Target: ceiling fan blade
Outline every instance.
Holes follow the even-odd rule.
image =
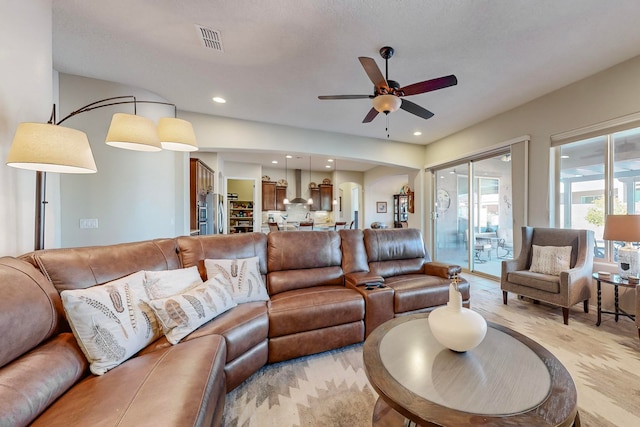
[[[359,57],[359,60],[368,76],[373,83],[377,89],[382,88],[388,88],[387,82],[375,61],[371,58],[367,57]]]
[[[327,96],[318,96],[319,99],[324,100],[332,100],[351,99],[361,99],[372,98],[372,95],[329,95]]]
[[[408,112],[418,116],[424,119],[428,119],[434,116],[435,114],[418,105],[403,98],[400,108]]]
[[[368,123],[372,121],[378,114],[378,111],[374,109],[376,108],[371,108],[371,109],[365,117],[362,123]]]
[[[452,86],[457,84],[457,78],[453,75],[452,75],[442,77],[421,82],[412,84],[407,86],[400,89],[400,91],[404,92],[404,96],[407,96],[419,94],[436,90]]]

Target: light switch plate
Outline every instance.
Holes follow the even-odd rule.
[[[79,224],[80,229],[97,229],[98,227],[98,219],[96,218],[82,218],[84,219],[80,219]]]

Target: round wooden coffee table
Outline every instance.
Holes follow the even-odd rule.
[[[545,348],[523,335],[500,325],[488,323],[486,338],[478,347],[465,353],[456,353],[440,345],[432,335],[428,323],[427,314],[419,314],[392,319],[378,327],[367,339],[364,346],[364,358],[365,370],[371,384],[380,396],[374,410],[373,425],[379,427],[408,425],[407,419],[421,426],[460,426],[471,425],[512,426],[516,425],[563,426],[580,425],[575,384],[565,367]]]

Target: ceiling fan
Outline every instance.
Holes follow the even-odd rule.
[[[372,99],[373,106],[364,119],[362,123],[369,123],[380,113],[388,114],[401,109],[425,119],[431,118],[434,114],[430,111],[402,97],[420,94],[452,86],[457,84],[457,79],[454,74],[416,83],[403,87],[396,81],[388,79],[388,60],[394,55],[393,47],[385,46],[380,49],[380,55],[385,61],[385,77],[381,72],[374,59],[367,57],[359,57],[359,60],[368,76],[374,85],[374,95],[337,95],[319,96],[318,99],[325,100],[358,99],[367,98]]]

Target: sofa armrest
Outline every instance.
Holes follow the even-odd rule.
[[[349,273],[345,275],[345,281],[346,283],[355,287],[375,283],[383,283],[385,279],[381,276],[370,272],[355,272],[353,273]]]
[[[462,268],[458,265],[448,264],[437,262],[429,262],[424,264],[424,274],[428,275],[440,277],[447,279],[452,279],[456,275],[461,274]]]

